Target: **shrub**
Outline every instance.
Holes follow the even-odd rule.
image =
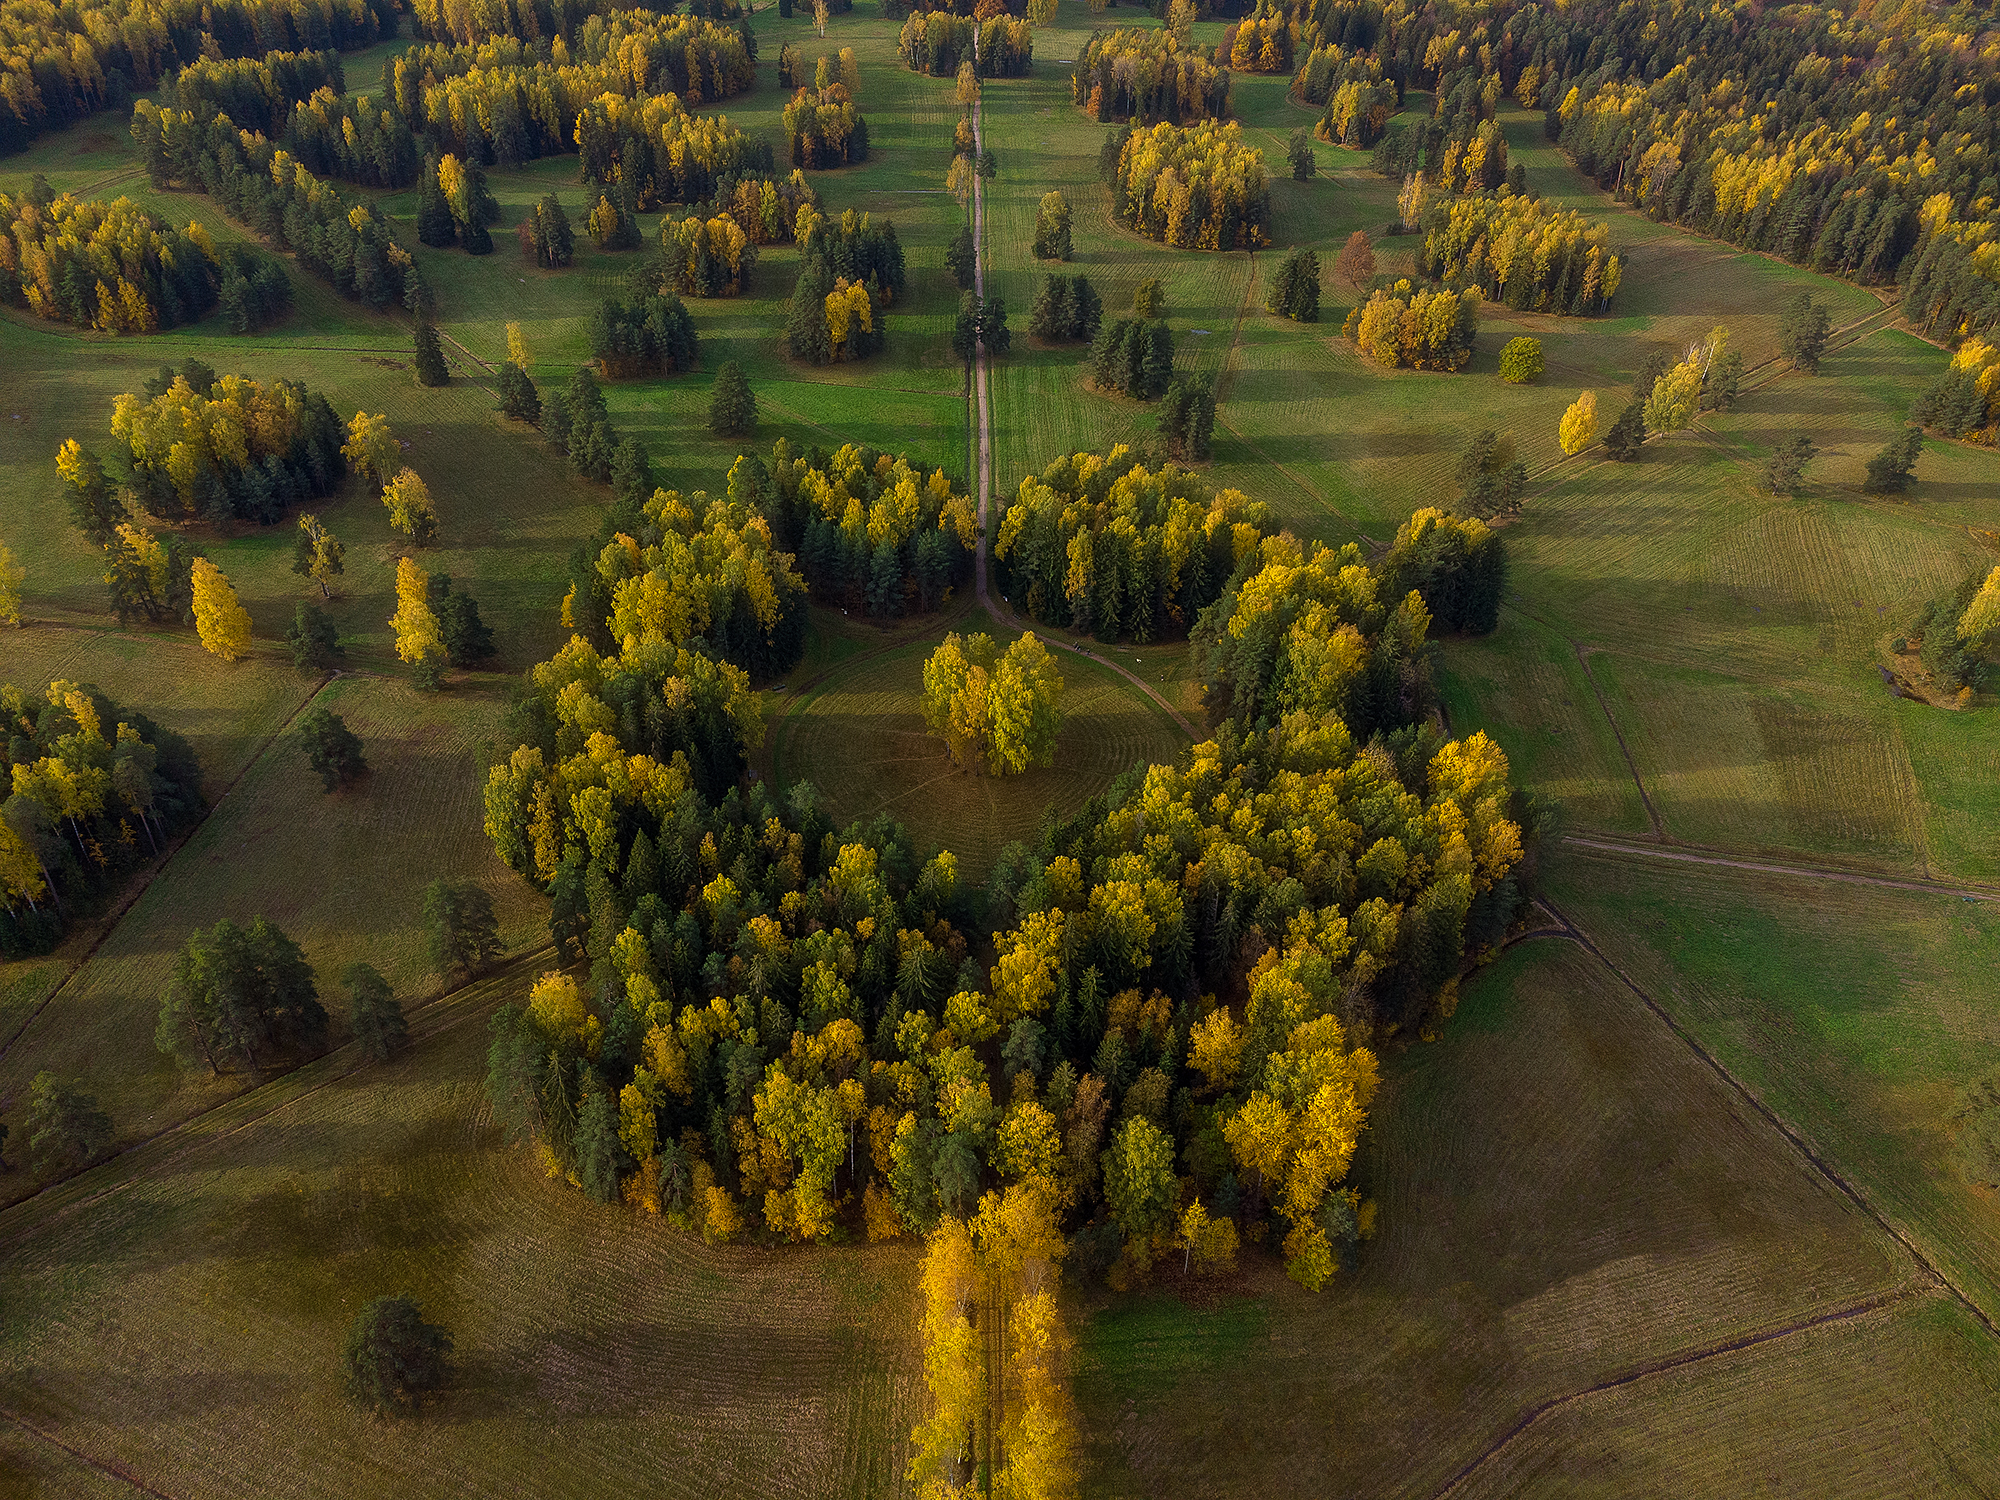
[[[1499,370],[1501,378],[1509,383],[1523,384],[1538,380],[1545,371],[1541,342],[1533,337],[1522,336],[1511,339],[1501,352]]]

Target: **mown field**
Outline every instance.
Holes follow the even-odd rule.
[[[1187,739],[1159,707],[1105,668],[1068,652],[1053,653],[1065,686],[1059,705],[1064,718],[1054,765],[1003,778],[962,771],[924,724],[922,668],[938,639],[929,637],[856,658],[790,704],[774,727],[770,758],[780,784],[809,779],[824,796],[837,824],[886,812],[908,826],[920,847],[950,848],[960,857],[962,878],[981,882],[1006,842],[1033,840],[1048,814],[1068,815],[1136,764],[1172,759]],[[1017,638],[1014,632],[988,630],[1003,649]]]

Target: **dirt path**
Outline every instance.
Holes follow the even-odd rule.
[[[1956,885],[1931,881],[1867,875],[1824,866],[1767,862],[1595,836],[1569,834],[1562,839],[1565,845],[1609,855],[1707,865],[1806,879],[1826,880],[1885,889],[1905,890],[1952,896],[1965,900],[2000,903],[2000,890]]]

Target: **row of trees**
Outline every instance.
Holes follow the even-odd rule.
[[[1148,238],[1174,247],[1216,250],[1255,248],[1269,244],[1270,201],[1262,151],[1245,144],[1238,124],[1205,120],[1188,128],[1165,123],[1149,127],[1130,127],[1113,137],[1117,150],[1108,175],[1116,220]]]
[[[795,454],[783,439],[774,451],[763,507],[780,545],[794,552],[806,582],[821,600],[882,618],[937,609],[948,591],[966,581],[977,541],[977,505],[970,496],[955,489],[945,471],[849,444],[832,453]]]
[[[949,633],[924,664],[922,697],[926,728],[944,741],[952,760],[962,769],[998,777],[1052,766],[1061,720],[1059,701],[1065,683],[1046,647],[1029,631],[1003,649],[983,632],[966,637]]]
[[[1107,456],[1081,453],[1062,458],[1023,483],[1001,518],[992,553],[1006,597],[1040,621],[1093,633],[1100,639],[1167,640],[1187,633],[1202,612],[1217,599],[1240,564],[1254,556],[1265,524],[1264,508],[1234,489],[1217,490],[1197,475],[1173,466],[1147,468],[1133,451],[1119,446]]]
[[[1167,30],[1122,29],[1092,32],[1080,52],[1072,73],[1072,102],[1100,122],[1132,121],[1140,126],[1154,121],[1183,126],[1222,118],[1229,113],[1229,72]]]
[[[1027,23],[1001,14],[976,19],[940,9],[911,13],[899,32],[899,54],[910,69],[935,77],[955,77],[965,67],[974,67],[979,77],[1025,77],[1032,69],[1033,44],[1032,29]]]
[[[1494,297],[1513,309],[1576,315],[1599,313],[1608,308],[1622,281],[1622,261],[1611,245],[1608,223],[1521,193],[1504,190],[1497,193],[1471,193],[1437,202],[1425,213],[1418,269],[1422,275],[1458,285],[1492,289]]]
[[[1470,360],[1477,331],[1480,294],[1476,287],[1460,292],[1414,288],[1408,280],[1400,280],[1388,287],[1373,291],[1366,303],[1349,310],[1342,333],[1363,353],[1386,367],[1406,366],[1428,370],[1457,371]]]
[[[197,222],[177,231],[124,196],[108,202],[53,194],[39,174],[19,197],[0,193],[0,301],[26,307],[41,317],[103,332],[145,334],[196,320],[215,307],[222,279],[221,259],[205,230]]]
[[[46,952],[59,942],[72,920],[108,898],[134,869],[158,856],[177,830],[194,821],[203,807],[199,768],[187,744],[137,711],[121,707],[90,686],[57,679],[38,698],[12,685],[0,686],[0,826],[0,953],[10,957]]]

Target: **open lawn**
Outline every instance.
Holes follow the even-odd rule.
[[[1004,778],[961,771],[923,722],[922,671],[941,634],[854,658],[794,702],[775,725],[770,758],[778,781],[810,780],[825,797],[837,823],[885,812],[907,824],[920,847],[949,848],[959,857],[963,879],[982,881],[1001,848],[1012,839],[1032,842],[1047,814],[1067,815],[1136,764],[1173,758],[1186,739],[1163,711],[1116,675],[1069,652],[1052,652],[1066,686],[1060,702],[1064,718],[1053,767]],[[1003,649],[1016,637],[1010,632],[990,631]]]

